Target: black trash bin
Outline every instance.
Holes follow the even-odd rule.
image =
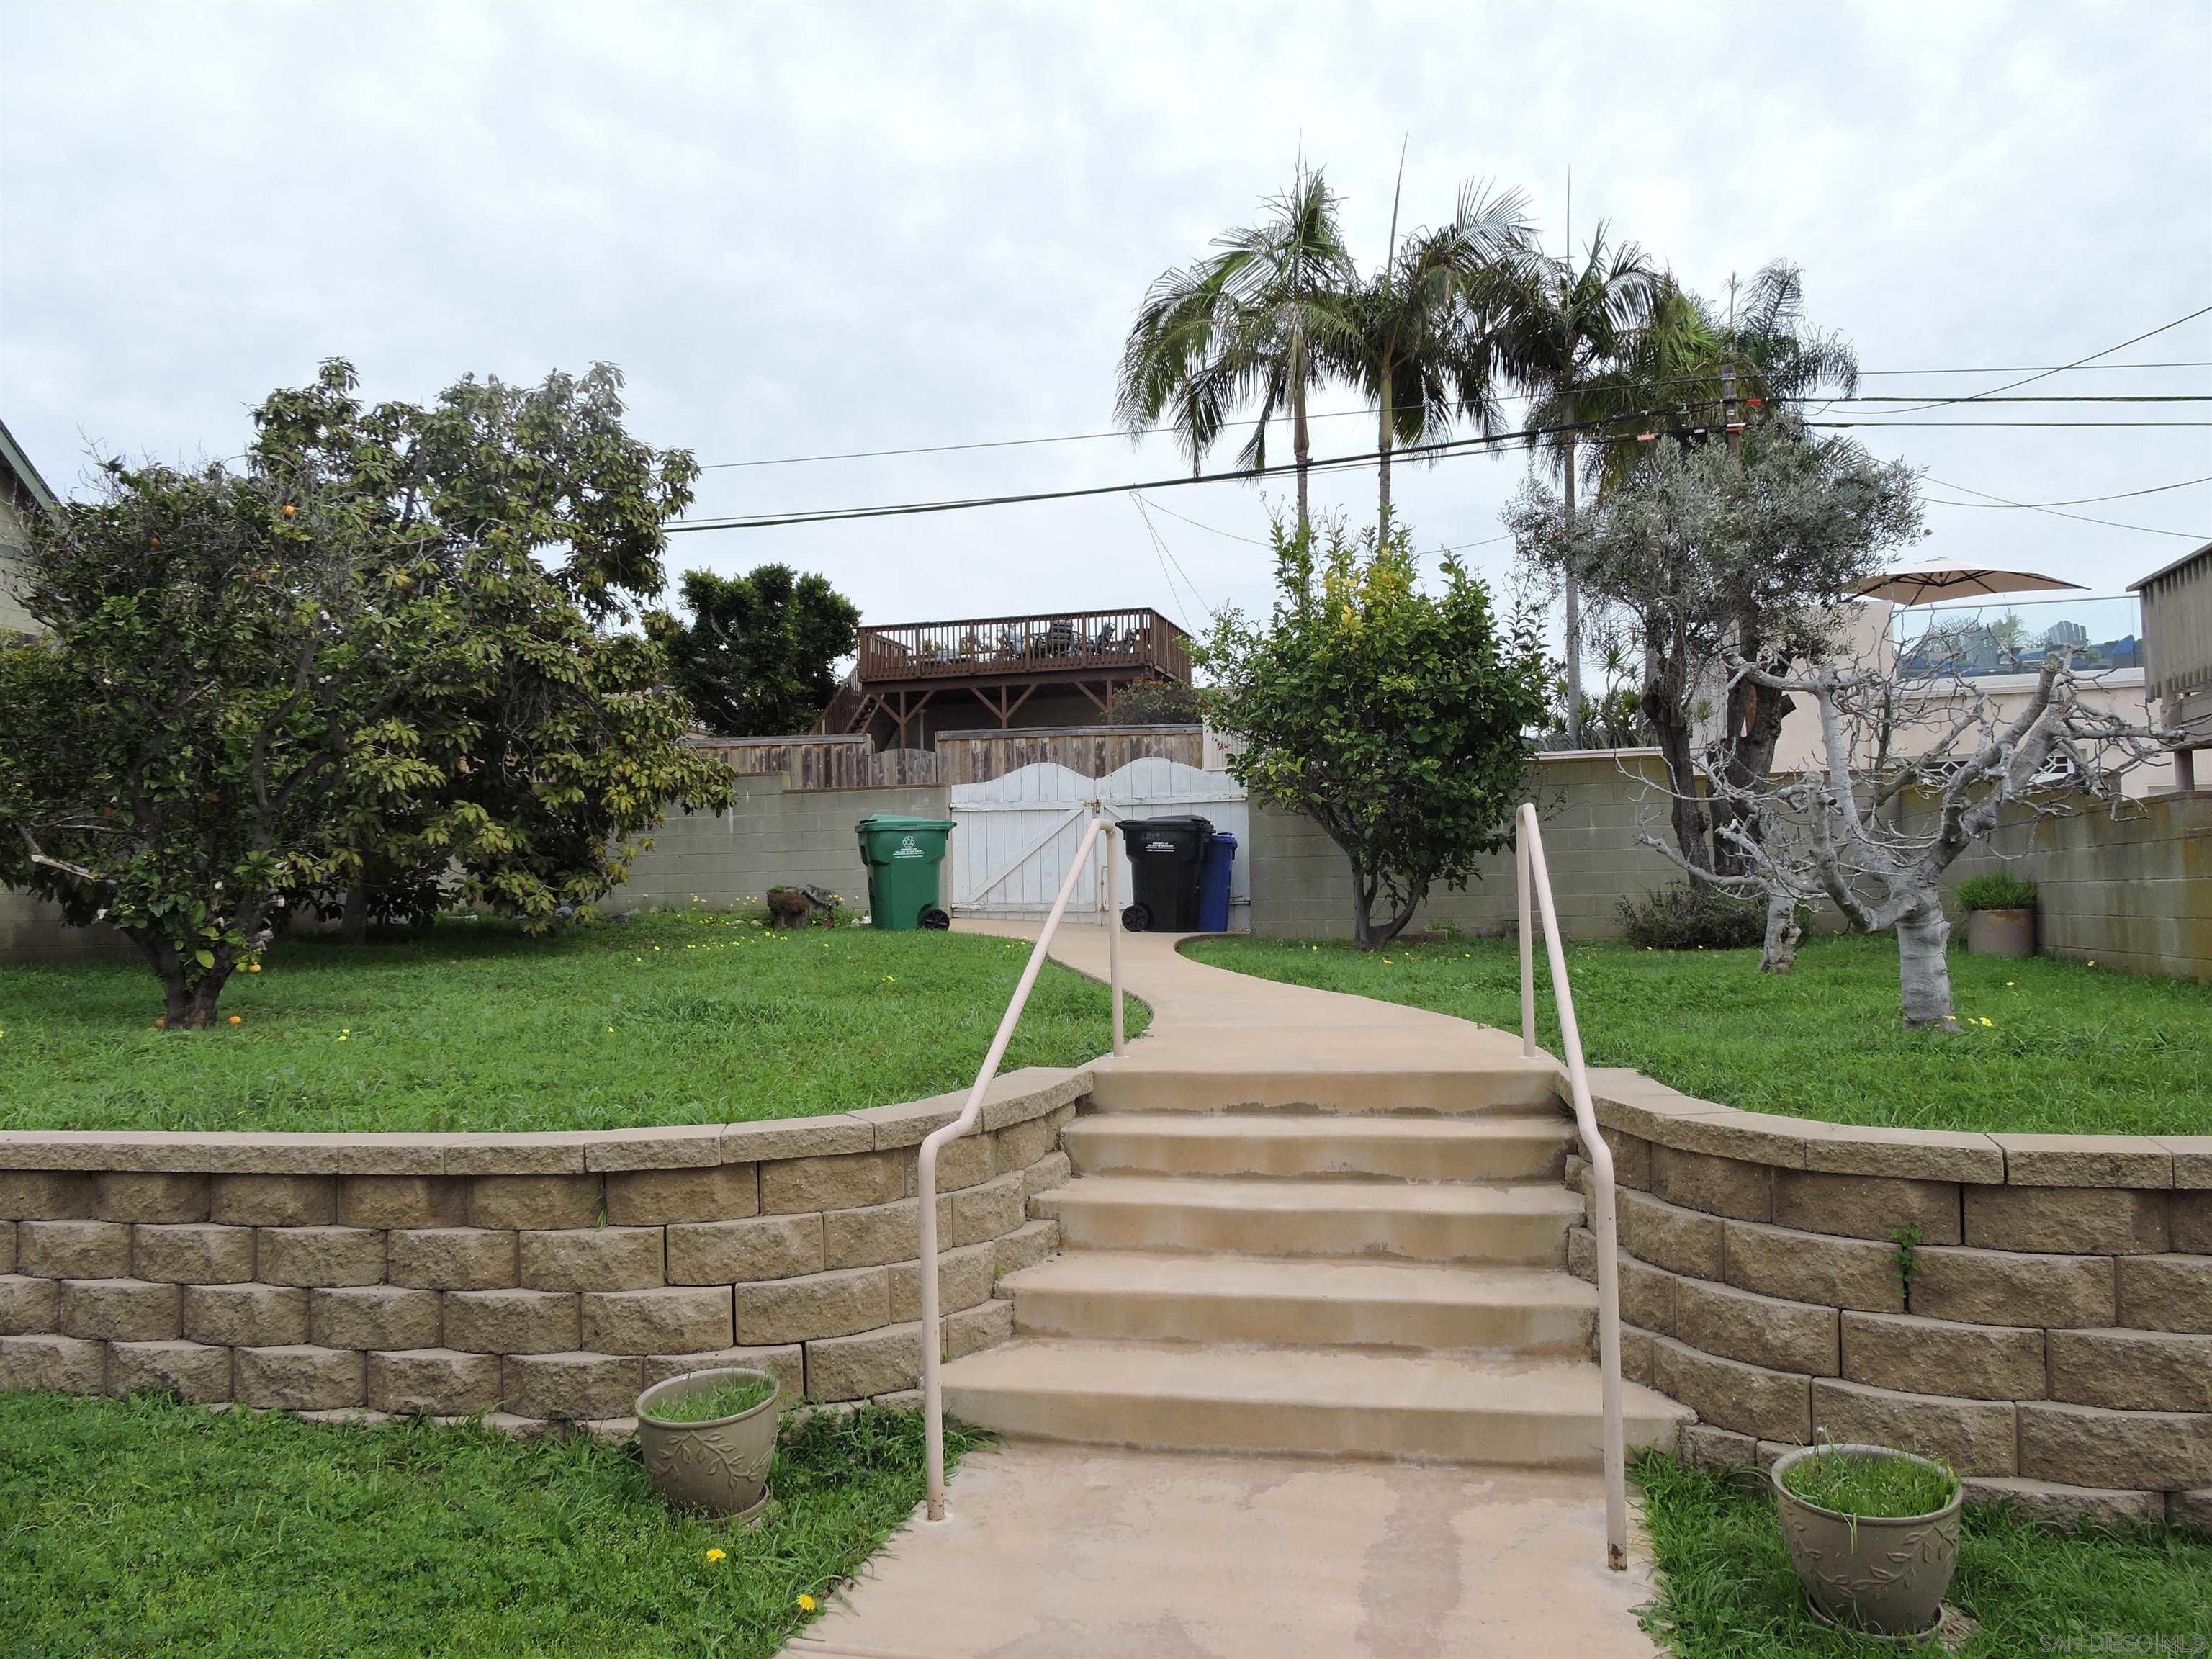
[[[1124,821],[1121,823],[1133,868],[1133,901],[1122,912],[1122,925],[1129,931],[1191,932],[1198,928],[1200,871],[1206,842],[1212,832],[1211,821],[1199,817],[1175,816]]]

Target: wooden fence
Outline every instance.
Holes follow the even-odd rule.
[[[719,757],[742,775],[782,775],[793,791],[982,783],[1039,761],[1057,764],[1089,777],[1105,777],[1135,760],[1157,757],[1194,767],[1202,765],[1202,727],[1044,728],[940,733],[934,751],[911,749],[875,750],[872,737],[865,733],[740,739],[695,739],[695,747]]]

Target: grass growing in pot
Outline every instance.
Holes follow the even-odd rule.
[[[1978,873],[1961,882],[1957,891],[1960,906],[1967,911],[2012,910],[2033,908],[2038,904],[2039,884],[2003,869]]]
[[[1870,1518],[1908,1518],[1935,1513],[1949,1503],[1957,1482],[1949,1472],[1894,1458],[1866,1456],[1838,1449],[1822,1451],[1788,1469],[1782,1480],[1791,1494],[1810,1504],[1845,1515]]]
[[[656,1402],[649,1413],[653,1420],[675,1423],[696,1423],[736,1416],[762,1405],[775,1394],[776,1384],[766,1376],[752,1376],[723,1382],[706,1393]]]

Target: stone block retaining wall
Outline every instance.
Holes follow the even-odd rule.
[[[1727,1467],[1766,1462],[1817,1437],[1894,1445],[1949,1461],[1979,1499],[2009,1499],[2028,1512],[2076,1516],[2166,1516],[2212,1527],[2212,1136],[1988,1135],[1836,1125],[1735,1110],[1681,1095],[1627,1071],[1599,1071],[1591,1079],[1597,1115],[1615,1162],[1624,1373],[1694,1408],[1701,1421],[1683,1431],[1685,1455]],[[1595,1237],[1581,1229],[1573,1239],[1573,1270],[1595,1278]],[[1893,1236],[1909,1227],[1918,1232],[1907,1273]]]
[[[319,1413],[463,1415],[485,1411],[508,1424],[627,1419],[642,1386],[705,1364],[756,1364],[778,1376],[790,1396],[828,1402],[899,1396],[919,1382],[916,1147],[926,1134],[957,1115],[960,1095],[840,1115],[726,1126],[521,1134],[292,1135],[32,1132],[0,1133],[0,1387],[116,1395],[160,1389],[197,1401]],[[996,1279],[1057,1249],[1056,1223],[1029,1218],[1029,1200],[1070,1176],[1059,1135],[1091,1087],[1089,1073],[1031,1068],[997,1080],[976,1132],[950,1145],[939,1162],[942,1352],[954,1358],[1010,1336],[1012,1304],[994,1297]]]

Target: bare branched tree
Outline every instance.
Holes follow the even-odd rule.
[[[1694,867],[1676,848],[1648,834],[1640,836],[1704,884],[1765,900],[1769,921],[1762,970],[1787,972],[1794,963],[1800,905],[1831,901],[1856,932],[1897,931],[1904,1022],[1908,1028],[1945,1027],[1954,1018],[1946,954],[1949,932],[1939,880],[1958,857],[1990,836],[2009,808],[2046,817],[2080,811],[2086,802],[2124,811],[2119,783],[2124,772],[2166,753],[2168,736],[2086,705],[2068,653],[2046,657],[2026,707],[2009,719],[1970,680],[1905,680],[1896,668],[1820,665],[1791,676],[1773,672],[1731,651],[1729,673],[1770,693],[1808,698],[1819,714],[1820,750],[1802,773],[1752,779],[1708,757],[1709,787],[1727,811],[1720,829],[1738,858],[1732,873]]]

